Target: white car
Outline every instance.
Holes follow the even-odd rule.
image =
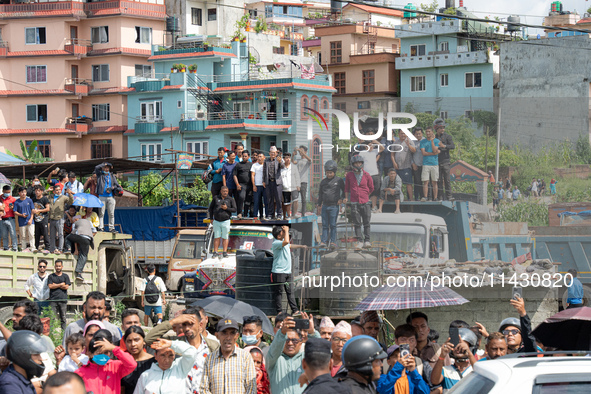
[[[566,357],[554,357],[550,356],[542,357],[516,357],[512,355],[488,361],[477,362],[474,366],[474,371],[463,379],[447,393],[452,394],[508,394],[519,393],[546,394],[544,393],[559,394],[563,393],[576,394],[591,393],[591,357],[572,356]]]

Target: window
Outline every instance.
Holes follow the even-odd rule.
[[[340,102],[342,103],[334,103],[334,108],[343,112],[346,112],[346,103],[344,102]]]
[[[182,108],[182,104],[183,104],[182,100],[177,100],[177,108]]]
[[[424,76],[412,76],[410,82],[410,91],[413,92],[421,92],[426,90],[426,77]]]
[[[26,83],[43,83],[47,82],[46,66],[26,66]]]
[[[432,111],[425,111],[426,114],[432,114]]]
[[[217,19],[217,9],[208,9],[208,21],[216,21]]]
[[[109,121],[110,119],[110,104],[93,104],[92,107],[92,120],[95,121]]]
[[[289,149],[289,141],[285,140],[282,140],[281,143],[282,152],[290,152]]]
[[[273,47],[273,53],[276,54],[285,54],[285,48],[283,47]]]
[[[25,44],[46,44],[46,27],[29,27],[25,29]]]
[[[318,52],[317,53],[317,60],[318,64],[322,64],[322,58],[321,54],[322,55],[320,51]]]
[[[94,159],[107,158],[112,157],[112,140],[91,140],[91,158]]]
[[[108,82],[110,77],[109,70],[109,65],[107,64],[103,64],[101,65],[93,65],[92,68],[93,82]]]
[[[135,76],[142,77],[147,77],[145,78],[151,77],[152,73],[152,69],[151,65],[143,65],[139,64],[141,65],[135,65]]]
[[[465,117],[471,120],[473,120],[473,111],[469,110],[466,110],[464,114]]]
[[[50,157],[51,149],[51,145],[50,140],[37,140],[37,149],[41,154],[44,157],[48,158]],[[25,142],[27,149],[32,144],[33,140],[26,140]]]
[[[447,87],[449,82],[448,74],[441,74],[440,77],[440,86],[443,87]]]
[[[207,155],[208,153],[208,141],[197,141],[193,142],[187,142],[186,146],[186,150],[189,152],[194,153],[199,153]],[[199,156],[195,155],[195,160],[205,159],[207,157],[203,156]]]
[[[108,43],[109,41],[109,30],[108,26],[102,26],[98,27],[92,27],[91,30],[91,43],[94,44],[99,44]]]
[[[329,102],[327,98],[325,97],[324,96],[321,100],[321,109],[329,109]]]
[[[318,111],[319,107],[318,99],[316,98],[312,98],[311,101],[311,107],[316,111]]]
[[[375,70],[364,70],[363,72],[362,70],[363,86],[363,91],[364,93],[369,92],[374,92],[375,90]]]
[[[358,104],[358,109],[370,109],[370,101],[359,101]]]
[[[440,118],[445,119],[449,118],[448,117],[448,112],[446,111],[440,111]]]
[[[136,33],[136,38],[135,42],[137,43],[144,44],[151,44],[152,29],[147,27],[141,27],[137,26],[135,27]]]
[[[422,44],[418,45],[411,45],[410,48],[410,56],[422,56],[426,54],[426,46],[425,44]]]
[[[153,122],[162,120],[162,101],[156,101],[152,102],[144,102],[140,103],[140,108],[141,112],[140,121]]]
[[[450,42],[444,41],[440,43],[439,48],[440,46],[440,51],[449,51],[449,43]]]
[[[330,62],[333,63],[341,63],[342,61],[342,43],[341,41],[338,41],[334,42],[330,42]]]
[[[375,52],[375,42],[370,42],[368,46],[368,53],[370,54],[374,54]]]
[[[141,143],[141,157],[143,161],[158,162],[162,161],[162,143]]]
[[[309,111],[304,108],[309,107],[309,101],[308,97],[304,95],[301,99],[301,103],[300,107],[301,113],[301,120],[306,120],[310,117],[307,115],[307,111]]]
[[[191,8],[191,17],[192,23],[193,25],[202,26],[202,9],[198,8]]]
[[[482,73],[480,72],[474,72],[472,73],[466,73],[465,76],[465,87],[468,88],[478,88],[482,87]]]
[[[287,99],[282,99],[282,109],[283,117],[289,117],[289,100]]]
[[[26,105],[27,121],[30,122],[47,122],[47,104],[38,104],[36,105]]]
[[[345,94],[346,92],[346,73],[342,72],[340,72],[334,74],[334,86],[337,91],[337,94]]]

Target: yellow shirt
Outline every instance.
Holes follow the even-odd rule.
[[[91,216],[88,218],[89,220],[95,228],[99,228],[99,218],[97,213],[96,212],[92,212]],[[77,213],[82,217],[84,217],[85,213],[81,210]]]

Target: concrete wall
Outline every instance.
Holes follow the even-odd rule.
[[[518,144],[537,150],[545,146],[552,147],[566,140],[573,142],[581,135],[588,136],[590,132],[589,123],[590,112],[589,94],[591,78],[591,70],[588,66],[591,62],[591,43],[586,36],[568,37],[536,40],[535,45],[519,42],[501,43],[500,97],[501,115],[501,136],[503,143],[511,145]]]
[[[421,311],[428,315],[430,328],[437,330],[440,334],[439,342],[440,345],[446,341],[450,322],[457,319],[463,320],[473,325],[476,320],[485,326],[489,333],[498,330],[501,321],[508,317],[520,317],[509,303],[512,285],[507,285],[503,288],[498,284],[493,288],[451,288],[456,292],[470,301],[464,305],[421,309],[413,309],[413,311]],[[558,312],[557,290],[527,287],[523,289],[526,310],[532,321],[533,329],[545,319]],[[404,323],[410,311],[405,310],[401,311],[386,311],[386,318],[396,326]]]

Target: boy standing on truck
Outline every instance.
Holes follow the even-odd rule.
[[[292,280],[292,265],[291,258],[289,226],[274,226],[272,232],[275,239],[272,244],[273,258],[273,263],[271,273],[271,278],[275,307],[278,314],[282,312],[282,296],[283,288],[285,288],[288,304],[294,314],[298,311],[293,293]]]
[[[0,231],[4,250],[9,250],[9,233],[11,238],[12,248],[13,251],[18,251],[17,244],[16,226],[15,219],[15,215],[13,210],[15,199],[11,194],[11,189],[9,185],[5,185],[2,190],[2,194],[0,197],[0,202],[3,206],[4,210],[0,224]]]
[[[356,155],[351,158],[351,164],[354,169],[346,174],[345,183],[345,203],[350,202],[351,212],[351,220],[353,223],[358,244],[357,248],[367,247],[371,247],[370,236],[371,207],[370,196],[374,190],[374,185],[373,180],[369,173],[364,170],[364,159],[361,155]],[[363,223],[363,235],[360,229]]]
[[[213,257],[219,257],[217,252],[221,241],[223,249],[223,257],[228,257],[227,249],[228,249],[230,227],[231,221],[230,219],[232,214],[236,212],[236,204],[234,199],[228,195],[228,188],[224,185],[221,189],[221,194],[213,197],[212,201],[209,207],[209,217],[213,220],[214,240],[214,246]]]
[[[33,211],[35,207],[32,200],[26,195],[26,188],[22,186],[18,188],[19,199],[14,201],[14,212],[18,219],[21,244],[22,251],[25,252],[36,251],[34,234],[33,215]],[[27,248],[27,237],[31,248]]]

